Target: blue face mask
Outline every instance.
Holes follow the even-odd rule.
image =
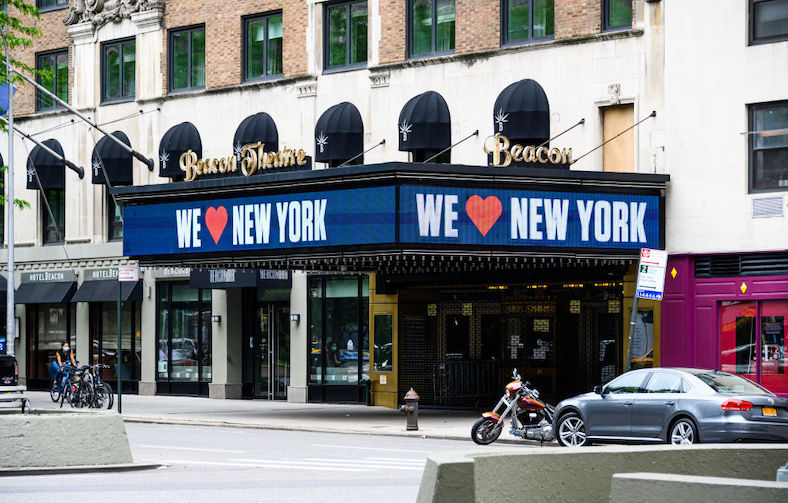
[[[66,353],[70,351],[70,347],[63,347],[63,352]]]

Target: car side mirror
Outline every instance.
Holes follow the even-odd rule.
[[[596,394],[603,395],[603,387],[600,385],[598,385],[594,387],[594,391]]]

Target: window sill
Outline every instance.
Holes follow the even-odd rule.
[[[618,32],[623,31],[629,30],[633,29],[631,24],[629,25],[623,25],[617,26],[607,27],[602,30],[602,33]]]
[[[39,11],[42,14],[55,11],[63,10],[69,8],[69,4],[67,3],[63,3],[65,4],[59,4],[51,6],[40,8]]]
[[[455,50],[453,49],[449,51],[434,52],[415,55],[409,55],[407,59],[410,61],[416,61],[423,60],[436,59],[444,57],[451,56],[455,54]]]
[[[172,89],[168,90],[168,95],[173,95],[194,94],[199,93],[205,91],[205,86],[201,86],[199,87],[195,87],[176,89]]]
[[[113,99],[108,99],[102,100],[99,104],[99,106],[105,106],[117,104],[135,102],[135,96],[130,96],[132,97],[128,97]]]
[[[502,48],[510,47],[514,47],[525,46],[539,43],[550,42],[554,41],[554,34],[553,36],[534,38],[528,38],[519,40],[502,42]]]
[[[784,35],[766,38],[757,39],[753,39],[749,41],[748,46],[756,46],[777,43],[788,41],[788,34]]]
[[[283,74],[277,74],[273,75],[269,75],[258,77],[251,78],[247,78],[243,80],[242,84],[253,84],[267,82],[280,80],[283,78]]]
[[[343,73],[360,70],[363,70],[367,68],[367,62],[362,62],[364,63],[360,63],[349,65],[342,65],[324,69],[323,72],[324,75]]]
[[[783,187],[777,186],[779,187],[774,187],[754,189],[749,189],[748,195],[753,196],[768,194],[773,194],[781,192],[788,192],[788,186],[781,186]]]

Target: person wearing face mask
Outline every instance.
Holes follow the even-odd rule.
[[[69,364],[76,368],[77,364],[73,353],[71,350],[69,342],[66,341],[61,344],[61,348],[56,353],[56,361],[52,362],[56,375],[55,381],[52,386],[56,386],[63,379],[63,370],[64,364]]]
[[[336,342],[332,341],[330,345],[329,358],[329,366],[334,367],[342,367],[342,362],[339,357],[339,353]]]

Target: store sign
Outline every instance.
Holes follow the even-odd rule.
[[[135,282],[139,281],[139,268],[135,266],[122,266],[118,268],[118,280],[121,282]]]
[[[118,268],[103,268],[101,269],[89,269],[84,271],[83,275],[84,281],[111,280],[118,280]]]
[[[645,248],[641,250],[640,257],[636,289],[636,297],[641,298],[661,301],[663,296],[665,275],[668,257],[668,253],[664,250],[652,249]]]
[[[200,175],[221,174],[236,174],[239,170],[246,176],[250,176],[259,171],[269,170],[275,168],[284,168],[300,166],[306,167],[309,161],[304,150],[287,148],[274,152],[264,152],[264,143],[260,142],[243,146],[239,152],[225,158],[198,159],[197,154],[191,150],[184,152],[179,159],[180,168],[185,174],[185,181],[195,181]]]
[[[499,134],[495,134],[486,139],[483,146],[484,152],[492,157],[489,166],[498,167],[506,167],[514,163],[540,164],[558,166],[568,166],[572,164],[572,149],[561,149],[542,146],[525,146],[517,144],[512,144],[508,138]]]
[[[76,281],[76,273],[72,270],[61,270],[59,271],[42,271],[23,273],[21,278],[21,282],[28,283],[63,282],[71,282]]]

